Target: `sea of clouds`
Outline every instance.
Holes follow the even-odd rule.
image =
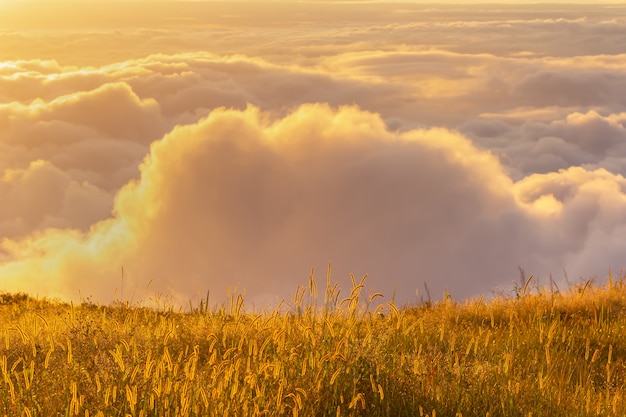
[[[0,289],[68,299],[88,298],[105,304],[121,294],[138,302],[159,293],[183,303],[210,289],[213,302],[221,302],[230,287],[245,293],[249,303],[264,307],[292,294],[297,285],[307,285],[311,268],[322,285],[330,261],[334,278],[349,287],[349,274],[368,275],[367,285],[404,304],[425,297],[425,282],[435,300],[447,289],[456,300],[506,290],[519,281],[520,267],[540,285],[563,289],[583,278],[605,279],[610,269],[618,274],[626,263],[626,8],[619,6],[430,6],[369,3],[356,8],[347,4],[297,3],[274,4],[185,2],[151,11],[134,20],[128,17],[141,3],[108,5],[109,20],[86,6],[76,24],[44,17],[52,11],[29,9],[34,18],[15,23],[23,8],[10,11],[0,34],[0,142]]]

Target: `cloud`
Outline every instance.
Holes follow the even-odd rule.
[[[563,115],[546,112],[537,112],[538,120],[533,120],[533,112],[519,112],[516,116],[511,114],[493,118],[489,116],[466,123],[461,130],[474,138],[478,142],[502,156],[502,160],[514,171],[517,179],[533,173],[548,173],[575,166],[581,166],[591,170],[602,168],[614,173],[626,175],[626,118],[624,113],[614,113],[602,114],[595,110],[585,112],[567,112]],[[518,118],[519,123],[509,122],[514,118]],[[513,124],[520,124],[517,128]]]
[[[47,161],[38,160],[33,162],[25,169],[14,169],[6,170],[0,180],[0,200],[5,202],[0,209],[0,236],[16,238],[29,234],[40,229],[74,227],[86,230],[96,221],[109,216],[112,207],[110,195],[86,182],[80,183],[72,180],[66,173]]]
[[[593,106],[611,105],[616,100],[620,105],[624,104],[622,97],[626,89],[626,78],[623,72],[609,71],[588,71],[583,70],[553,71],[548,70],[536,73],[524,78],[515,86],[520,96],[537,107],[555,105],[565,106],[570,105]]]
[[[147,151],[149,143],[163,134],[167,128],[157,103],[151,99],[140,99],[126,83],[105,83],[93,90],[62,95],[48,101],[38,98],[26,104],[15,102],[0,104],[0,124],[2,131],[0,138],[0,172],[4,177],[3,201],[11,201],[10,205],[2,210],[5,214],[1,235],[8,236],[30,232],[50,226],[86,229],[92,222],[106,217],[112,206],[113,195],[122,185],[138,175],[137,166]],[[22,215],[22,211],[30,213]]]
[[[626,179],[604,171],[587,171],[581,168],[543,175],[537,174],[513,184],[494,155],[474,147],[465,137],[444,129],[415,130],[403,133],[389,132],[380,116],[351,107],[334,109],[326,105],[304,105],[282,118],[249,106],[245,111],[218,109],[197,123],[178,127],[151,146],[149,155],[141,166],[141,178],[124,186],[115,198],[114,217],[94,225],[88,232],[50,230],[24,240],[3,240],[5,261],[0,270],[4,287],[76,297],[77,291],[104,301],[123,266],[128,286],[140,290],[152,279],[152,291],[189,296],[209,288],[218,301],[230,286],[247,291],[252,302],[263,303],[279,297],[287,297],[296,285],[305,283],[311,267],[322,272],[330,261],[337,280],[345,280],[349,273],[369,275],[369,283],[375,288],[396,288],[398,302],[415,301],[415,290],[427,282],[435,295],[447,288],[457,297],[471,296],[510,282],[519,264],[547,280],[548,273],[558,274],[571,263],[588,273],[598,273],[622,260],[605,254],[601,271],[589,267],[592,257],[603,252],[599,235],[623,245],[620,231],[626,221]]]
[[[86,125],[100,132],[110,136],[151,141],[159,131],[160,110],[157,102],[150,99],[140,99],[127,84],[123,83],[105,84],[92,91],[82,92],[61,96],[48,103],[38,100],[33,101],[25,110],[29,112],[31,116],[43,121],[50,120],[60,120],[75,125]]]
[[[514,189],[519,201],[533,213],[544,220],[541,224],[542,236],[537,242],[546,242],[550,255],[555,255],[555,251],[560,251],[557,255],[563,262],[564,267],[574,271],[582,277],[605,276],[597,269],[597,265],[605,265],[605,269],[612,268],[617,271],[624,267],[619,255],[625,247],[626,240],[622,234],[626,220],[624,212],[626,201],[626,181],[623,176],[610,173],[603,169],[589,171],[579,167],[573,167],[566,170],[545,174],[534,174],[516,183]]]
[[[155,209],[142,249],[151,254],[148,259],[169,256],[178,260],[175,265],[146,265],[151,272],[175,278],[185,277],[200,286],[204,279],[222,286],[238,282],[252,294],[281,293],[307,275],[310,267],[322,269],[329,260],[334,263],[339,275],[370,273],[372,284],[394,281],[411,295],[419,276],[434,273],[433,265],[421,265],[428,257],[444,265],[447,248],[464,234],[468,219],[483,216],[481,197],[489,201],[490,206],[501,204],[497,195],[484,194],[491,188],[495,192],[506,178],[498,177],[496,161],[485,155],[472,155],[471,146],[447,131],[419,132],[398,137],[385,130],[384,123],[376,116],[348,107],[336,112],[325,106],[304,106],[285,118],[269,125],[262,120],[268,116],[252,108],[245,112],[217,111],[198,126],[176,130],[152,148],[151,157],[144,167],[141,185],[142,200]],[[137,202],[132,199],[117,209],[124,213],[123,207],[137,207]],[[435,138],[448,144],[427,145],[427,141]],[[127,194],[123,191],[117,201],[126,202]],[[463,206],[452,204],[453,198],[464,201]],[[470,150],[469,154],[459,155],[459,148]],[[443,204],[448,206],[444,214],[440,210]],[[494,187],[485,187],[486,179]]]
[[[126,284],[140,288],[152,277],[155,290],[177,294],[183,300],[202,286],[220,294],[237,282],[259,298],[292,291],[295,283],[305,282],[311,266],[323,271],[331,260],[338,278],[369,273],[371,284],[410,300],[426,280],[436,296],[447,286],[458,297],[485,292],[516,277],[518,264],[540,278],[566,270],[572,275],[596,276],[621,267],[623,177],[626,173],[623,31],[623,8],[594,6],[481,6],[366,3],[356,11],[352,5],[336,3],[284,3],[279,12],[232,3],[216,4],[209,14],[204,3],[165,3],[150,8],[131,2],[80,9],[83,20],[72,25],[64,18],[29,16],[25,7],[0,16],[6,23],[0,39],[0,201],[12,201],[0,208],[0,278],[8,288],[22,288],[71,296],[79,289],[106,301],[124,265]],[[114,16],[133,16],[140,20],[115,20]]]

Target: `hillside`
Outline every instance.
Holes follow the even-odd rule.
[[[0,295],[0,415],[13,416],[249,416],[257,415],[346,416],[622,416],[626,411],[624,396],[626,345],[626,289],[622,278],[599,288],[588,283],[561,293],[520,287],[513,296],[459,303],[449,299],[400,308],[389,302],[364,312],[363,302],[382,300],[379,294],[365,295],[358,281],[347,298],[329,284],[318,301],[315,281],[307,288],[299,288],[290,306],[264,313],[243,312],[244,298],[233,296],[229,305],[209,310],[203,303],[189,312],[150,309],[125,303],[103,306],[86,303],[75,305],[17,294]]]

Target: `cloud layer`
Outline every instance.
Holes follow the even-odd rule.
[[[5,46],[0,67],[0,281],[0,289],[75,298],[79,292],[104,303],[111,300],[116,288],[122,286],[141,292],[150,280],[150,291],[173,295],[179,302],[210,289],[218,302],[230,286],[245,290],[257,305],[290,295],[314,267],[322,279],[328,262],[332,262],[335,279],[347,281],[349,274],[369,274],[369,284],[402,302],[415,301],[415,289],[427,283],[436,298],[447,288],[458,299],[508,287],[518,277],[518,265],[547,285],[550,274],[563,285],[563,269],[572,277],[605,276],[609,268],[618,271],[624,266],[626,210],[626,56],[617,48],[626,25],[626,9],[578,6],[488,7],[477,11],[460,6],[433,8],[405,4],[400,9],[372,3],[355,15],[346,5],[283,5],[281,18],[252,21],[253,10],[234,4],[204,15],[191,3],[171,9],[164,3],[142,22],[98,23],[89,30],[84,26],[0,32]],[[215,13],[233,20],[219,25]]]

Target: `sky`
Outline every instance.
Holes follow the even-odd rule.
[[[619,276],[626,260],[626,4],[445,4],[441,2],[344,2],[194,1],[48,2],[0,1],[0,290],[68,300],[195,303],[209,291],[211,303],[222,303],[232,291],[245,294],[247,305],[263,309],[291,296],[298,285],[307,286],[312,269],[321,289],[331,263],[332,277],[349,293],[351,273],[358,279],[367,274],[367,287],[400,304],[441,299],[446,291],[456,300],[507,293],[520,283],[520,269],[538,285],[562,290],[590,278],[603,282],[610,271]]]

